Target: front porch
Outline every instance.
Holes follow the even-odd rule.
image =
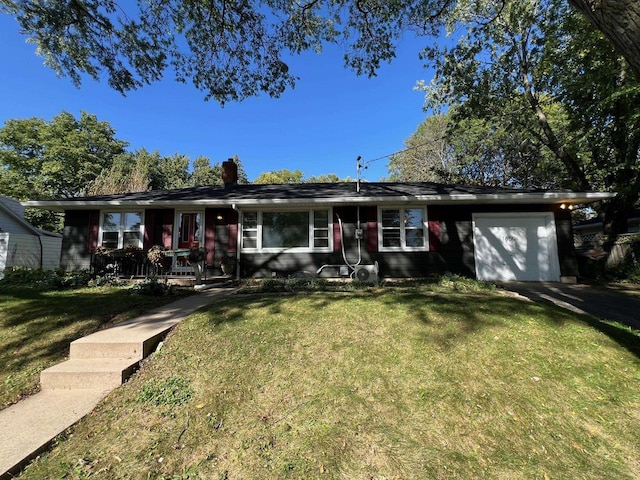
[[[91,257],[90,270],[95,276],[114,275],[120,278],[135,279],[140,279],[148,277],[161,277],[170,283],[178,285],[191,286],[204,283],[216,283],[231,280],[236,269],[234,262],[226,261],[217,266],[207,265],[206,258],[206,251],[202,249],[178,249],[170,250],[155,246],[148,250],[131,247],[111,250],[100,247],[95,250]]]

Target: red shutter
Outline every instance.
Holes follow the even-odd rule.
[[[342,247],[340,227],[337,218],[333,219],[335,220],[333,224],[333,236],[334,248],[334,252],[340,252]]]
[[[228,224],[229,232],[227,253],[229,254],[237,252],[238,232],[238,214],[235,210],[230,210],[228,214]]]
[[[207,267],[214,267],[215,263],[215,221],[217,214],[216,210],[212,209],[205,209],[205,228],[204,245],[206,252],[205,257]]]
[[[174,219],[175,213],[173,209],[168,209],[164,211],[163,220],[162,238],[163,246],[167,248],[171,249],[173,244],[173,233]]]
[[[378,234],[377,211],[377,207],[373,206],[369,207],[363,207],[361,210],[362,219],[366,222],[366,250],[369,252],[378,252]]]
[[[434,252],[439,250],[441,245],[440,234],[440,230],[439,209],[436,207],[428,207],[428,213],[427,211],[428,219],[429,241],[429,250]]]
[[[100,211],[89,211],[89,221],[87,237],[87,252],[92,254],[98,246],[99,226]]]

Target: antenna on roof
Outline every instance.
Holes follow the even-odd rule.
[[[357,189],[358,194],[360,191],[360,178],[361,170],[362,168],[367,169],[368,167],[361,162],[361,156],[358,156],[356,160],[356,167],[357,173],[356,171]]]

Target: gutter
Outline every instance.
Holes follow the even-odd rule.
[[[179,208],[185,206],[219,206],[230,207],[239,212],[238,207],[253,208],[268,206],[304,206],[331,205],[398,204],[420,203],[439,204],[472,204],[476,203],[491,204],[554,204],[558,203],[573,204],[591,203],[613,198],[617,194],[606,192],[550,192],[546,193],[477,194],[464,194],[381,196],[363,197],[335,197],[309,198],[223,199],[171,200],[97,200],[75,201],[71,200],[63,201],[29,201],[21,203],[26,207],[39,208],[45,208],[57,211],[74,210],[102,207],[109,208],[129,208],[133,206],[148,207],[172,207]]]

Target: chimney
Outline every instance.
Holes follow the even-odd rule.
[[[238,185],[238,167],[232,158],[230,158],[222,163],[222,179],[225,189],[232,189]]]

